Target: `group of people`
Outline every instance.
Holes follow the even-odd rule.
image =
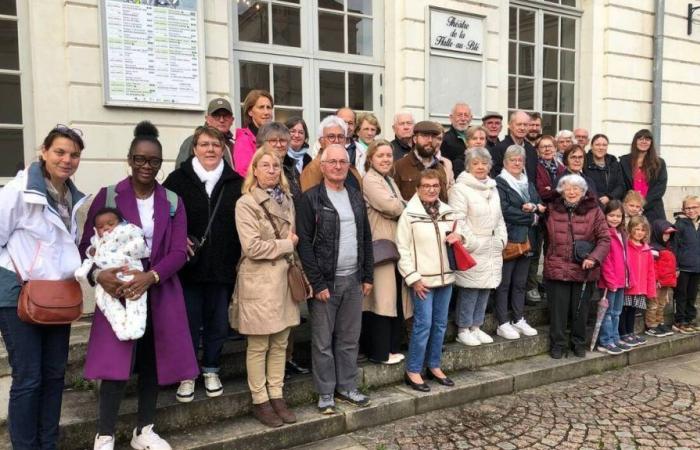
[[[541,301],[538,265],[544,253],[543,281],[550,313],[550,355],[559,359],[570,350],[583,358],[590,297],[610,299],[597,348],[614,355],[644,342],[633,330],[636,311],[646,309],[647,335],[667,335],[662,312],[673,288],[676,307],[674,329],[683,333],[696,332],[694,303],[700,275],[700,197],[687,197],[674,227],[666,221],[662,199],[666,186],[666,168],[647,129],[634,134],[630,153],[619,160],[607,153],[608,137],[595,134],[589,152],[586,129],[554,137],[541,134],[541,116],[518,110],[509,115],[507,135],[501,140],[502,115],[490,112],[482,117],[483,126],[473,126],[470,106],[458,102],[451,111],[449,130],[432,121],[416,122],[407,111],[394,115],[392,142],[377,137],[382,131],[377,117],[343,108],[320,121],[317,143],[310,142],[307,124],[298,116],[283,123],[273,122],[274,101],[268,92],[253,89],[243,102],[243,127],[231,131],[234,121],[231,104],[221,97],[210,101],[204,124],[182,143],[175,168],[161,185],[156,179],[164,160],[157,128],[147,121],[138,124],[126,155],[130,171],[125,179],[101,189],[93,199],[81,234],[75,214],[87,199],[70,180],[78,167],[84,146],[82,131],[59,124],[44,139],[40,158],[0,190],[0,327],[12,369],[8,425],[14,449],[56,448],[70,325],[30,325],[17,316],[17,300],[24,279],[62,280],[75,276],[96,287],[97,302],[85,360],[85,378],[101,380],[95,449],[112,449],[120,404],[130,375],[137,373],[138,413],[130,446],[136,449],[170,449],[168,443],[153,430],[159,386],[177,384],[177,401],[192,402],[200,372],[208,398],[224,393],[219,373],[222,349],[232,327],[247,338],[246,373],[256,419],[272,428],[297,421],[284,399],[285,372],[309,373],[294,357],[294,330],[306,308],[310,324],[312,375],[321,414],[334,414],[336,399],[363,407],[371,401],[357,386],[358,359],[363,355],[376,364],[405,363],[405,383],[420,392],[431,390],[426,378],[444,386],[455,386],[440,366],[451,300],[454,296],[458,343],[473,347],[494,341],[482,328],[490,297],[498,323],[496,334],[508,340],[538,334],[524,317],[524,303]],[[292,268],[302,268],[312,293],[306,302],[293,294]],[[465,249],[477,264],[466,270],[457,270],[454,254]],[[407,353],[401,353],[405,330],[409,336]]]

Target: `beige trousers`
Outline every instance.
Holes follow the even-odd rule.
[[[670,287],[661,287],[657,289],[657,297],[654,299],[647,298],[647,309],[645,315],[645,323],[648,328],[653,328],[664,322],[664,311],[665,307],[669,302],[669,296],[672,290]]]
[[[290,328],[286,328],[278,333],[270,335],[247,335],[246,365],[248,385],[251,392],[253,404],[265,403],[271,399],[283,398],[283,391],[287,344]]]

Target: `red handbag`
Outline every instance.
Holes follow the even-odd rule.
[[[463,245],[461,241],[456,241],[456,242],[447,246],[448,259],[451,270],[461,271],[465,271],[475,266],[477,263]],[[454,221],[452,229],[452,232],[454,232],[457,222],[458,221]]]

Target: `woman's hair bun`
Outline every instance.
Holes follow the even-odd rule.
[[[159,135],[158,128],[149,121],[140,121],[136,126],[134,130],[134,137],[148,137],[152,138],[157,139]]]

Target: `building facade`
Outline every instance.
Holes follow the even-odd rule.
[[[658,147],[669,168],[668,210],[677,209],[684,193],[700,191],[698,146],[688,138],[700,129],[700,20],[696,19],[694,33],[687,35],[687,2],[651,0],[224,0],[11,0],[0,5],[0,88],[4,104],[0,111],[0,181],[5,181],[21,166],[34,159],[43,135],[58,122],[83,130],[87,146],[75,182],[89,193],[126,175],[125,159],[134,124],[146,118],[159,126],[169,172],[180,144],[203,119],[206,100],[222,95],[238,105],[250,89],[263,88],[273,93],[277,121],[296,114],[305,117],[313,136],[320,119],[343,105],[378,115],[386,137],[391,138],[391,119],[397,110],[411,110],[418,120],[431,118],[447,124],[450,107],[458,100],[470,103],[477,123],[486,111],[534,110],[543,112],[545,132],[582,127],[609,135],[612,154],[628,153],[633,134],[640,128],[652,128],[654,74],[662,72]],[[106,100],[108,70],[106,52],[105,9],[113,3],[160,4],[156,8],[190,5],[198,12],[197,48],[201,50],[201,104],[188,108],[132,102],[121,106]],[[654,71],[656,20],[658,7],[664,7],[660,70]],[[151,38],[145,29],[143,40]]]

